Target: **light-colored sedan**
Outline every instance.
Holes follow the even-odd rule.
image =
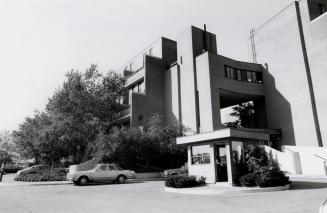
[[[134,171],[121,169],[118,165],[114,164],[97,164],[94,169],[89,170],[85,171],[77,171],[73,172],[70,171],[67,175],[67,180],[72,182],[76,184],[77,185],[85,185],[91,182],[112,182],[125,183],[126,179],[134,179],[136,176]]]

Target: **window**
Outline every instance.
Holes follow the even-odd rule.
[[[116,170],[114,166],[112,165],[108,165],[108,169],[109,171]]]
[[[259,83],[263,83],[262,77],[262,73],[260,72],[251,71],[247,70],[242,70],[225,65],[225,77],[229,79],[241,81],[252,82]]]
[[[101,165],[99,169],[99,171],[107,171],[107,165]]]
[[[180,64],[183,64],[183,59],[181,55],[180,58]]]
[[[241,81],[242,80],[241,71],[242,70],[237,70],[237,80]]]
[[[258,72],[256,74],[256,79],[258,83],[263,83],[263,80],[262,73]]]
[[[257,82],[256,76],[256,72],[252,72],[252,80],[253,82]]]
[[[208,145],[202,145],[198,146],[192,146],[191,148],[192,164],[209,164],[210,162],[210,146]]]
[[[247,80],[248,82],[252,82],[252,75],[250,71],[247,71]]]
[[[141,114],[138,118],[138,120],[139,126],[143,126],[143,116]]]

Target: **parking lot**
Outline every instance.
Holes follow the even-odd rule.
[[[314,183],[294,182],[291,190],[274,192],[234,195],[188,195],[168,193],[163,190],[164,181],[149,181],[147,182],[131,182],[124,184],[113,184],[91,185],[80,187],[71,184],[61,185],[27,186],[0,186],[0,212],[28,213],[63,212],[85,212],[89,213],[104,212],[130,212],[154,213],[169,212],[191,212],[248,213],[271,213],[275,212],[282,213],[290,213],[301,212],[305,213],[318,212],[320,206],[327,197],[327,183]]]

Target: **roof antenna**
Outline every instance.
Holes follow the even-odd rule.
[[[253,63],[257,63],[256,49],[255,44],[255,37],[254,39],[255,33],[255,29],[252,28],[250,31],[250,35],[251,45],[252,55]]]

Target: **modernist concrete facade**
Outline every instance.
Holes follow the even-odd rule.
[[[252,143],[264,145],[277,158],[281,167],[291,173],[326,175],[327,149],[327,89],[325,83],[327,79],[326,67],[327,59],[327,15],[322,5],[327,5],[325,1],[319,0],[308,1],[302,0],[290,5],[262,26],[257,29],[252,41],[255,45],[255,63],[237,61],[217,54],[216,35],[195,27],[189,27],[178,35],[176,41],[165,38],[160,38],[123,67],[129,93],[123,101],[127,106],[115,124],[144,127],[154,114],[162,116],[167,123],[181,123],[190,129],[187,136],[176,139],[178,144],[186,144],[188,148],[188,166],[190,175],[205,176],[209,183],[220,182],[234,183],[238,176],[237,166],[245,144]],[[222,122],[221,109],[250,101],[254,102],[255,120],[248,129],[228,129]]]

